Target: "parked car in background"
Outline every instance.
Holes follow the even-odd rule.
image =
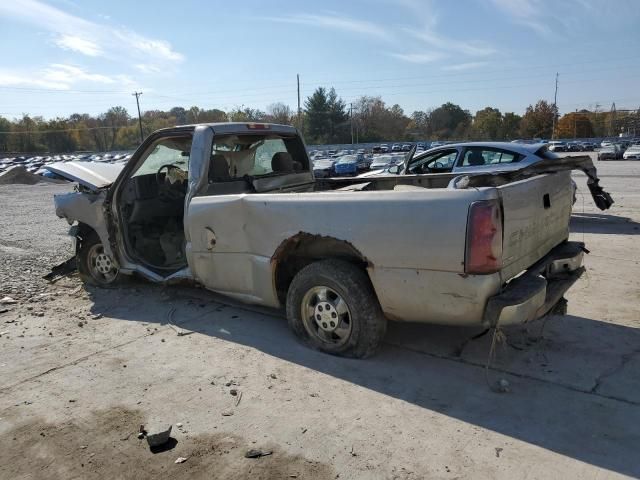
[[[402,148],[400,144],[393,144],[391,148],[391,151],[394,152],[401,152],[402,150]]]
[[[412,146],[411,144],[403,144],[401,148],[401,149],[403,152],[407,152],[411,150]]]
[[[585,151],[594,151],[595,147],[596,149],[596,144],[592,142],[582,142],[582,150]]]
[[[316,178],[326,178],[331,176],[335,173],[334,170],[334,166],[336,162],[334,159],[324,158],[326,159],[320,159],[313,161],[313,173]]]
[[[374,157],[372,162],[369,167],[371,171],[383,171],[387,169],[392,166],[402,162],[403,156],[396,156],[388,154],[382,154]]]
[[[356,175],[358,170],[358,160],[356,155],[345,155],[338,158],[334,166],[334,170],[335,174],[339,176],[348,175]]]
[[[569,142],[566,147],[568,152],[579,152],[583,151],[583,149],[582,145],[578,142]]]
[[[623,152],[621,148],[618,144],[614,144],[610,143],[599,149],[597,156],[598,161],[607,160],[618,160],[622,158]]]
[[[561,157],[550,151],[545,144],[517,144],[506,142],[469,142],[447,145],[429,150],[397,165],[389,167],[385,170],[368,172],[358,176],[362,178],[389,175],[419,175],[453,173],[458,174],[472,174],[506,172],[521,170],[550,160],[561,162],[565,159],[583,159],[586,163],[591,163],[591,168],[595,171],[590,157],[586,155]],[[596,205],[600,201],[594,193],[599,187],[587,181]],[[573,180],[571,182],[574,204],[576,199],[577,186]]]
[[[626,160],[640,160],[640,145],[631,145],[623,154],[622,158]]]
[[[564,152],[568,151],[567,146],[565,142],[557,141],[552,141],[548,143],[548,150],[554,152]]]
[[[366,156],[363,151],[363,153],[356,153],[357,169],[359,171],[363,171],[369,169],[370,166],[372,162],[372,158],[370,156]]]

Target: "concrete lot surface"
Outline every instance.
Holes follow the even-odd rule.
[[[571,223],[572,238],[585,241],[591,253],[586,258],[587,272],[569,293],[568,315],[505,331],[506,338],[497,344],[490,369],[485,369],[492,341],[490,334],[471,341],[477,330],[391,323],[383,351],[370,360],[348,360],[317,353],[297,343],[278,312],[235,306],[198,288],[156,286],[137,281],[118,289],[85,288],[75,275],[50,285],[39,278],[57,263],[71,256],[66,223],[53,215],[52,194],[69,190],[71,186],[0,186],[0,298],[10,296],[18,302],[0,307],[0,479],[145,478],[454,479],[572,478],[589,479],[640,477],[640,214],[640,162],[598,162],[603,184],[617,202],[607,213],[595,210],[581,174],[574,175],[580,190]],[[173,425],[173,443],[155,454],[137,435],[139,426]],[[273,452],[257,459],[244,458],[249,448]],[[497,393],[494,385],[501,381],[507,392]]]

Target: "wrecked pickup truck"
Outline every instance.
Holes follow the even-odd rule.
[[[387,320],[493,327],[525,322],[542,317],[564,301],[563,294],[582,274],[583,243],[568,241],[572,200],[571,169],[589,171],[604,203],[609,197],[599,186],[591,160],[541,162],[527,170],[477,175],[433,174],[357,179],[316,179],[303,142],[295,127],[269,124],[223,123],[176,127],[155,132],[147,138],[122,169],[74,162],[50,165],[50,170],[79,182],[76,192],[55,196],[56,214],[71,223],[78,269],[84,281],[100,285],[111,285],[134,273],[154,282],[193,281],[211,290],[245,302],[285,309],[291,330],[310,345],[327,353],[356,357],[372,355],[384,338]]]

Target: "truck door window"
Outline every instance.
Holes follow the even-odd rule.
[[[155,175],[162,166],[167,165],[173,165],[186,174],[188,171],[189,159],[191,144],[191,136],[187,137],[176,137],[160,139],[146,150],[142,157],[141,162],[131,177],[135,177],[152,174]]]

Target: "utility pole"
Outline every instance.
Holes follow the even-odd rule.
[[[552,135],[552,139],[555,139],[555,135],[557,116],[557,99],[558,85],[558,81],[559,73],[556,73],[555,85],[554,104],[554,114],[553,118]]]
[[[351,101],[350,106],[350,119],[351,139],[351,143],[353,146],[354,142],[354,138],[353,119],[353,104]]]
[[[298,73],[297,76],[297,109],[298,127],[302,133],[301,109],[300,94],[300,77]]]
[[[577,123],[578,109],[575,110],[574,121],[574,139],[578,138],[577,137]]]
[[[138,112],[139,127],[140,133],[140,142],[142,143],[144,139],[143,132],[141,117],[140,107],[139,102],[139,98],[142,94],[142,92],[135,92],[131,94],[136,97],[137,108]]]

